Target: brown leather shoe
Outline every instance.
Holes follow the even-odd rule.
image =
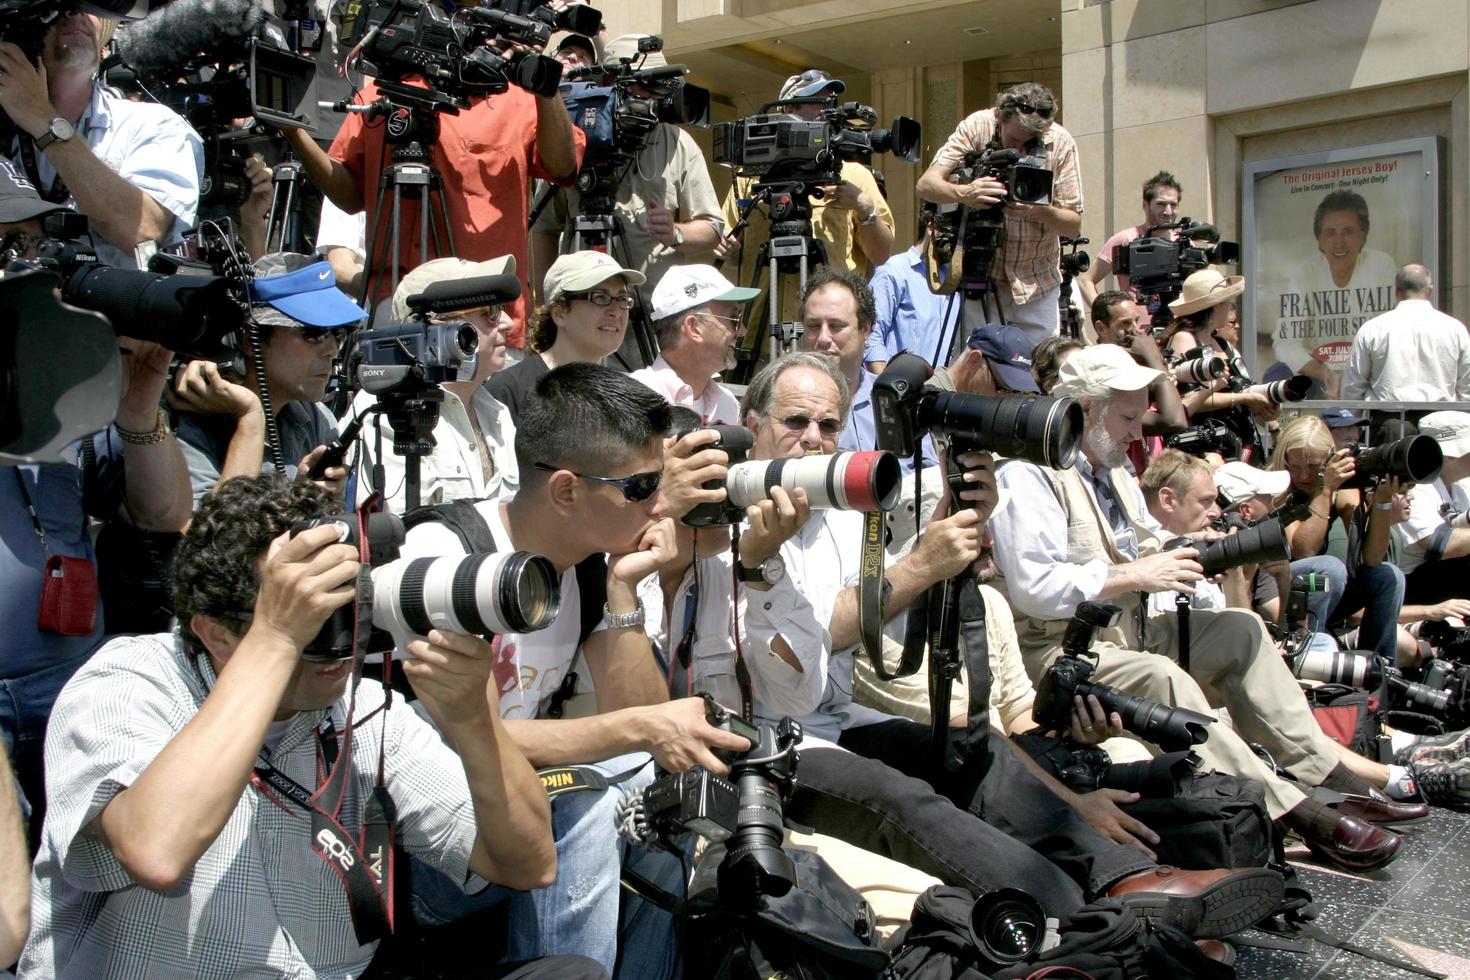
[[[1264,868],[1199,870],[1191,871],[1165,866],[1128,875],[1107,891],[1107,897],[1120,899],[1137,913],[1173,926],[1196,938],[1220,938],[1247,928],[1271,914],[1280,904],[1284,891],[1284,882],[1277,872]]]
[[[1341,814],[1376,824],[1390,824],[1414,822],[1428,818],[1431,809],[1426,803],[1411,803],[1396,801],[1386,797],[1346,794],[1343,800],[1326,805]]]
[[[1340,815],[1329,835],[1297,830],[1313,854],[1347,868],[1364,870],[1380,867],[1392,861],[1402,844],[1402,837],[1353,816]]]
[[[1233,965],[1236,958],[1236,952],[1234,947],[1228,943],[1219,940],[1207,939],[1195,940],[1196,947],[1209,959],[1227,966]]]

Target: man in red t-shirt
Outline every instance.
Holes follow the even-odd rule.
[[[555,94],[548,99],[511,85],[504,93],[474,98],[457,115],[439,114],[439,134],[429,148],[430,160],[441,180],[457,257],[476,262],[513,254],[518,271],[527,269],[527,235],[530,185],[536,177],[568,186],[578,172],[585,147],[585,135],[572,124],[561,99]],[[302,160],[312,181],[340,208],[350,214],[366,210],[369,232],[373,226],[382,169],[393,162],[383,118],[350,112],[328,151],[322,151],[303,130],[285,130],[288,141]],[[392,213],[388,209],[370,263],[374,281],[374,302],[390,296],[393,282],[433,256],[419,255],[419,201],[405,195],[400,218],[400,266],[395,277],[386,267],[393,253],[386,229]],[[514,322],[507,346],[523,348],[528,292],[522,271],[522,297],[508,310]],[[379,98],[376,85],[369,82],[353,101],[364,106]],[[383,201],[391,209],[391,196]]]
[[[1143,236],[1148,227],[1175,222],[1178,218],[1182,191],[1179,183],[1172,173],[1161,171],[1148,180],[1143,187],[1144,223],[1124,229],[1111,236],[1098,251],[1088,274],[1079,277],[1077,281],[1083,296],[1090,308],[1098,296],[1098,287],[1115,268],[1115,250],[1126,248],[1134,241]],[[1151,322],[1151,312],[1132,287],[1126,274],[1116,273],[1117,288],[1128,295],[1137,306],[1139,327],[1147,331]],[[1178,232],[1170,230],[1159,233],[1162,237],[1173,239]]]

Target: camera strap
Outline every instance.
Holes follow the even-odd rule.
[[[740,636],[739,605],[738,601],[732,604],[732,633],[735,649],[735,675],[741,698],[741,718],[748,723],[753,723],[753,690],[751,676],[743,654],[743,649]],[[742,584],[740,580],[739,530],[738,525],[731,525],[731,565],[732,595],[739,596]]]
[[[39,174],[36,153],[33,140],[28,133],[21,132],[17,136],[21,158],[28,177],[43,200],[55,204],[64,204],[71,198],[71,192],[58,172],[48,189],[44,189]]]

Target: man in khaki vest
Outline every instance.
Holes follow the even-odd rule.
[[[1085,414],[1083,447],[1072,470],[1054,471],[1013,459],[998,466],[997,484],[1027,506],[1006,508],[991,520],[999,586],[1013,605],[1023,658],[1034,682],[1060,653],[1062,636],[1079,602],[1110,602],[1123,610],[1118,627],[1098,632],[1098,667],[1091,680],[1178,707],[1209,713],[1217,706],[1227,707],[1236,730],[1222,723],[1210,726],[1207,741],[1195,749],[1209,768],[1262,781],[1271,814],[1299,833],[1315,853],[1352,868],[1384,865],[1396,855],[1402,838],[1354,816],[1347,816],[1307,796],[1298,785],[1279,778],[1245,744],[1257,741],[1302,785],[1370,796],[1373,789],[1342,766],[1333,743],[1322,733],[1258,616],[1246,610],[1194,611],[1191,618],[1190,673],[1177,666],[1176,617],[1172,614],[1148,614],[1143,600],[1149,592],[1188,591],[1204,576],[1193,547],[1163,551],[1162,530],[1147,512],[1135,480],[1125,468],[1124,447],[1141,436],[1141,421],[1147,409],[1147,389],[1160,372],[1136,364],[1122,347],[1101,345],[1075,352],[1063,365],[1054,394],[1078,398]]]

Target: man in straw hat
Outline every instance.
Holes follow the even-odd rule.
[[[1372,868],[1394,858],[1402,839],[1366,821],[1328,808],[1278,776],[1247,747],[1246,738],[1263,744],[1278,763],[1304,784],[1372,797],[1373,789],[1341,765],[1336,745],[1322,733],[1258,615],[1244,610],[1195,611],[1192,617],[1190,674],[1175,665],[1178,632],[1174,615],[1146,613],[1146,594],[1170,591],[1189,593],[1204,576],[1195,547],[1164,550],[1165,532],[1147,512],[1140,489],[1124,467],[1124,447],[1140,435],[1148,388],[1159,372],[1139,365],[1116,345],[1100,345],[1073,353],[1062,366],[1054,394],[1078,398],[1085,413],[1083,448],[1071,470],[1050,470],[1022,461],[1004,461],[997,469],[998,486],[1029,506],[1007,508],[991,518],[995,558],[1001,574],[996,581],[1016,611],[1016,625],[1027,670],[1036,682],[1061,652],[1062,638],[1079,602],[1113,603],[1124,610],[1118,626],[1098,632],[1096,682],[1179,707],[1212,714],[1215,704],[1226,705],[1240,734],[1224,724],[1210,725],[1207,740],[1194,749],[1211,768],[1262,781],[1270,814],[1301,834],[1313,851],[1352,868]],[[1370,798],[1362,811],[1376,819],[1398,819],[1391,804]]]

